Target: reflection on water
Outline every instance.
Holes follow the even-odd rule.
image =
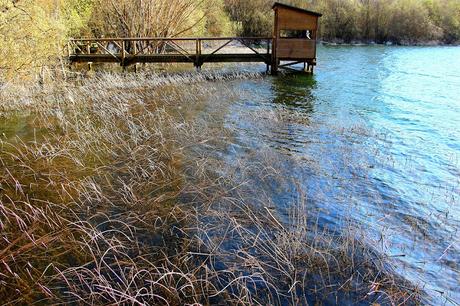
[[[7,140],[13,138],[18,137],[25,140],[33,139],[34,135],[34,126],[33,122],[34,118],[33,116],[24,117],[17,115],[12,114],[6,118],[0,118],[0,136],[3,140]]]
[[[314,111],[314,98],[313,93],[316,84],[316,80],[313,76],[302,74],[291,74],[280,78],[274,78],[272,81],[272,90],[274,94],[273,103],[282,105],[307,113]]]

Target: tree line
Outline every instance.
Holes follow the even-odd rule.
[[[127,37],[222,36],[234,35],[247,36],[270,36],[272,31],[273,15],[272,8],[274,0],[82,0],[0,0],[0,79],[9,79],[23,75],[32,76],[34,72],[43,73],[43,69],[51,63],[59,65],[63,47],[68,38],[85,36],[98,37]],[[319,35],[320,40],[344,43],[357,42],[393,43],[400,44],[441,43],[451,44],[460,42],[460,0],[292,0],[283,2],[323,13]]]
[[[454,0],[306,0],[283,1],[283,2],[323,13],[319,35],[321,40],[345,43],[358,42],[365,42],[407,44],[438,43],[451,44],[460,42],[460,0]],[[232,20],[237,24],[238,33],[242,35],[270,35],[272,22],[271,7],[274,1],[268,0],[225,0],[225,7]]]

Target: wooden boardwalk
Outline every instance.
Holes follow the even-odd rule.
[[[68,57],[71,63],[89,63],[90,68],[92,63],[119,63],[123,68],[140,63],[191,63],[199,69],[205,63],[228,62],[259,62],[267,64],[267,71],[271,67],[272,74],[276,74],[278,68],[288,68],[296,64],[303,63],[305,72],[313,73],[313,69],[316,64],[316,43],[318,27],[318,20],[322,14],[280,3],[275,3],[273,9],[275,14],[273,37],[234,37],[212,38],[113,38],[91,39],[71,39],[68,44]],[[288,63],[281,64],[283,60]]]
[[[249,38],[228,37],[224,38],[114,38],[92,39],[71,39],[68,44],[68,57],[72,63],[119,63],[123,68],[140,63],[192,63],[195,67],[199,68],[205,63],[228,62],[258,62],[265,63],[268,67],[272,62],[272,38]]]

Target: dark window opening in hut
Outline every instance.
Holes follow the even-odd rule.
[[[312,39],[311,36],[311,31],[309,30],[280,30],[280,38],[285,38],[304,39]]]

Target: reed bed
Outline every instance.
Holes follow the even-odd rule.
[[[212,119],[190,121],[180,115],[180,108],[193,106],[205,99],[231,99],[245,94],[228,87],[213,88],[208,81],[262,77],[258,74],[192,74],[174,76],[105,74],[64,84],[59,87],[21,89],[9,87],[0,94],[3,116],[26,110],[34,115],[33,125],[37,131],[28,139],[3,136],[0,146],[0,247],[0,299],[5,305],[38,303],[95,305],[118,304],[147,305],[296,305],[353,303],[392,305],[421,303],[421,293],[417,287],[397,276],[386,257],[380,255],[374,242],[356,225],[344,217],[345,231],[338,233],[318,225],[316,211],[311,209],[301,191],[286,216],[280,216],[270,198],[254,187],[256,180],[282,180],[276,170],[277,160],[267,153],[255,163],[229,169],[219,159],[202,149],[231,141],[231,132],[212,129]],[[177,85],[185,83],[190,84],[185,88]]]

